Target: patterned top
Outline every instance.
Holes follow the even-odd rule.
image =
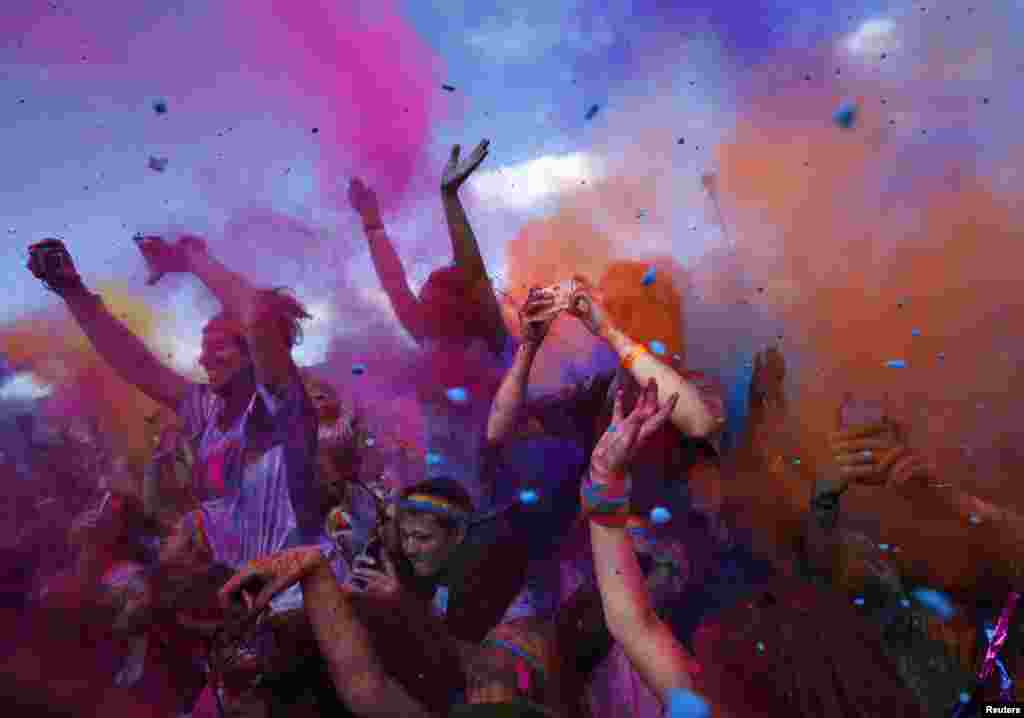
[[[320,514],[314,477],[317,448],[317,418],[300,378],[296,375],[279,397],[260,385],[240,420],[223,431],[217,424],[225,402],[206,385],[192,385],[178,411],[195,456],[193,486],[202,506],[185,517],[191,528],[212,552],[213,560],[236,568],[253,559],[297,545],[313,543],[328,544]],[[301,603],[301,591],[294,589],[279,596],[272,604],[273,611],[293,608]]]

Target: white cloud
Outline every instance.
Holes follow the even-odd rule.
[[[0,400],[32,400],[44,398],[51,393],[51,387],[41,383],[30,373],[23,372],[16,374],[0,385]]]
[[[855,31],[843,37],[842,44],[846,51],[852,55],[857,56],[876,55],[883,52],[889,52],[899,47],[899,40],[895,23],[889,18],[877,18],[863,22]]]
[[[553,198],[570,188],[578,187],[583,180],[590,181],[601,176],[603,172],[600,162],[594,157],[585,153],[573,153],[564,155],[547,155],[521,163],[479,173],[472,183],[473,191],[487,203],[514,209],[529,209],[542,202]]]

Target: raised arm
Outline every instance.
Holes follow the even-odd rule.
[[[223,586],[219,594],[223,605],[245,601],[252,616],[258,615],[274,597],[297,583],[301,583],[304,607],[322,655],[326,662],[338,696],[353,713],[364,718],[407,716],[411,718],[438,718],[418,702],[395,680],[384,672],[367,627],[360,621],[346,587],[340,585],[321,550],[315,546],[302,546],[252,561]]]
[[[279,396],[298,379],[298,373],[291,355],[296,330],[291,322],[310,317],[298,302],[283,293],[258,289],[243,277],[227,267],[208,253],[203,242],[192,238],[184,238],[178,243],[185,258],[187,269],[197,277],[218,300],[227,312],[242,319],[247,344],[252,358],[257,383]]]
[[[630,479],[625,475],[629,464],[646,442],[670,417],[678,400],[678,395],[672,395],[664,405],[658,406],[658,387],[651,381],[631,414],[624,417],[621,391],[616,398],[611,426],[599,441],[592,454],[589,474],[580,493],[584,509],[589,518],[594,562],[606,620],[611,635],[621,644],[628,658],[646,683],[664,700],[675,690],[692,691],[691,671],[695,667],[685,649],[656,613],[632,541],[624,526],[629,510]]]
[[[74,267],[73,260],[62,243],[51,238],[30,247],[29,269],[53,291],[63,298],[75,320],[99,355],[123,379],[155,401],[176,411],[187,391],[189,385],[186,379],[162,364],[140,339],[110,313],[99,296],[88,291]]]
[[[449,230],[455,263],[462,271],[467,282],[472,288],[488,334],[484,337],[495,354],[501,354],[508,338],[499,302],[487,273],[481,253],[464,208],[458,196],[459,188],[487,156],[489,141],[484,139],[463,162],[459,163],[460,145],[454,145],[442,178],[441,187],[442,201]]]
[[[505,443],[516,431],[522,420],[530,372],[535,358],[555,316],[544,317],[545,312],[553,306],[554,298],[549,294],[534,291],[520,310],[523,340],[517,349],[513,363],[503,379],[492,403],[487,425],[486,440],[489,445],[496,446]]]
[[[639,385],[643,386],[654,380],[659,388],[659,401],[664,402],[673,394],[678,394],[679,398],[671,417],[672,424],[686,436],[701,438],[709,436],[720,428],[724,420],[724,411],[720,399],[702,395],[701,388],[688,381],[671,366],[650,353],[643,345],[636,342],[615,327],[594,291],[580,288],[575,294],[569,311],[582,320],[590,331],[607,342],[618,355],[623,366],[628,370]]]
[[[376,195],[358,179],[352,179],[348,193],[350,204],[359,213],[377,275],[399,321],[407,332],[420,344],[426,337],[426,319],[421,303],[411,290],[399,257],[384,228]]]

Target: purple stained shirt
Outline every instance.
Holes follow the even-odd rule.
[[[193,485],[202,505],[187,517],[192,528],[205,538],[216,562],[238,568],[253,559],[299,545],[315,543],[329,545],[319,513],[315,480],[317,441],[317,417],[298,374],[278,396],[260,385],[243,415],[233,425],[222,431],[217,421],[225,402],[206,385],[192,385],[178,411],[186,436],[190,438],[196,459]],[[272,610],[283,610],[300,606],[302,593],[297,586],[274,599]]]

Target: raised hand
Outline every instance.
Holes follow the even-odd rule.
[[[547,291],[534,288],[530,292],[519,312],[521,330],[524,343],[539,345],[546,336],[557,316],[557,312],[552,312],[555,302],[554,295]]]
[[[168,274],[188,272],[189,268],[187,249],[205,246],[201,239],[190,237],[184,237],[172,244],[158,236],[148,236],[136,235],[134,239],[146,262],[150,274],[145,283],[151,286],[156,284],[164,276]]]
[[[931,486],[937,485],[936,469],[932,463],[919,452],[908,447],[906,427],[886,417],[880,422],[855,426],[831,433],[829,441],[834,461],[838,468],[839,478],[844,486],[850,483],[872,486],[903,487],[918,481]]]
[[[578,286],[571,296],[569,306],[567,310],[569,314],[579,319],[593,335],[600,336],[602,332],[608,325],[608,315],[602,303],[600,292],[590,286],[584,279],[577,277]]]
[[[49,238],[30,246],[27,267],[37,279],[41,280],[46,287],[58,294],[81,287],[81,280],[70,254],[60,240]]]
[[[359,214],[364,226],[381,225],[381,216],[378,199],[374,191],[365,185],[360,178],[353,178],[350,183],[348,191],[348,197],[351,207]]]
[[[668,420],[679,398],[679,394],[673,394],[662,406],[658,404],[656,383],[653,379],[644,389],[634,409],[628,416],[624,416],[623,405],[623,393],[621,389],[617,392],[614,405],[612,422],[593,450],[590,466],[592,476],[606,476],[622,473],[631,461],[649,440]]]
[[[360,580],[364,586],[360,590],[364,593],[383,600],[394,600],[401,596],[402,587],[393,564],[386,552],[382,552],[380,560],[384,571],[372,568],[370,564],[361,558],[357,558],[356,563],[351,573],[352,577]]]
[[[324,559],[319,546],[304,546],[283,551],[276,554],[251,561],[228,581],[220,590],[218,596],[223,606],[227,607],[245,604],[250,616],[258,615],[268,606],[272,599],[309,575],[320,566]]]
[[[456,144],[452,149],[450,158],[444,169],[441,182],[441,190],[447,192],[456,192],[487,156],[490,141],[484,138],[463,162],[459,162],[460,146]]]

